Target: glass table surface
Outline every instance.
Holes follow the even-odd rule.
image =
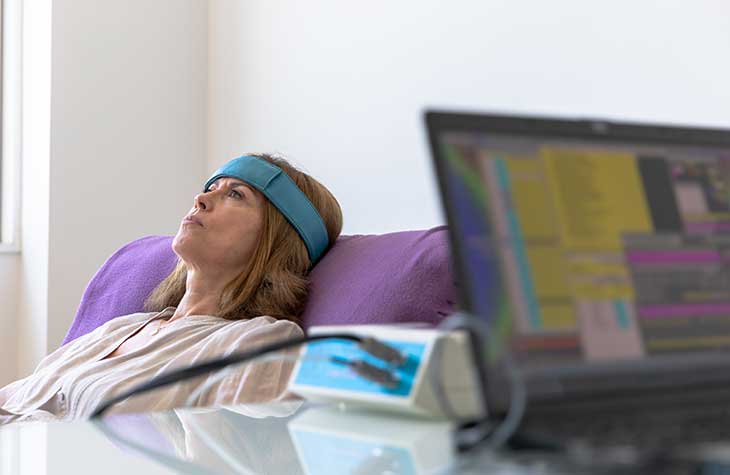
[[[625,460],[617,453],[608,464],[604,455],[601,462],[589,455],[575,456],[537,452],[493,452],[483,447],[465,454],[456,454],[453,448],[452,425],[446,422],[297,402],[279,403],[266,405],[176,409],[167,412],[111,415],[99,420],[15,423],[0,427],[0,475],[91,474],[130,474],[138,475],[179,473],[202,474],[363,474],[476,474],[669,473],[730,473],[730,446],[706,447],[701,463],[697,459],[656,462],[650,467]]]

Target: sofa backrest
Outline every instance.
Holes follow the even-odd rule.
[[[378,235],[358,235],[342,236],[310,273],[310,293],[301,321],[304,328],[315,325],[362,324],[413,322],[437,323],[451,312],[455,301],[446,227],[442,226],[426,230],[398,232]],[[114,317],[143,311],[144,301],[154,289],[175,267],[178,258],[171,248],[173,236],[149,236],[132,241],[115,252],[101,267],[87,285],[73,323],[64,340],[64,344],[94,329]]]

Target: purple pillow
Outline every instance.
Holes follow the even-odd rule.
[[[379,235],[364,235],[342,236],[312,271],[310,293],[302,319],[304,327],[319,325],[393,323],[414,321],[435,324],[452,311],[454,292],[450,268],[447,232],[445,225],[427,230],[399,232]],[[147,236],[134,241],[117,250],[99,269],[86,288],[73,323],[64,340],[64,344],[92,330],[115,317],[143,311],[144,301],[152,291],[174,268],[177,258],[171,247],[173,236]]]

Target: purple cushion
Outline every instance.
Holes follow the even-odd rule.
[[[451,274],[446,226],[440,226],[429,230],[399,232],[390,234],[341,236],[333,247],[312,271],[310,293],[302,319],[303,326],[322,325],[389,323],[418,321],[435,324],[452,311],[454,292]],[[102,266],[89,283],[84,293],[74,321],[64,340],[64,344],[92,330],[114,317],[142,311],[145,299],[152,291],[174,268],[177,258],[171,248],[173,236],[148,236],[134,241],[117,250]]]

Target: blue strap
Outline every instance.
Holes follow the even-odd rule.
[[[258,157],[252,156],[241,156],[230,161],[215,171],[205,184],[205,192],[216,179],[223,177],[234,177],[252,186],[261,192],[282,214],[295,229],[306,245],[312,266],[314,265],[328,247],[329,241],[327,230],[322,218],[310,201],[289,176],[278,167]]]

